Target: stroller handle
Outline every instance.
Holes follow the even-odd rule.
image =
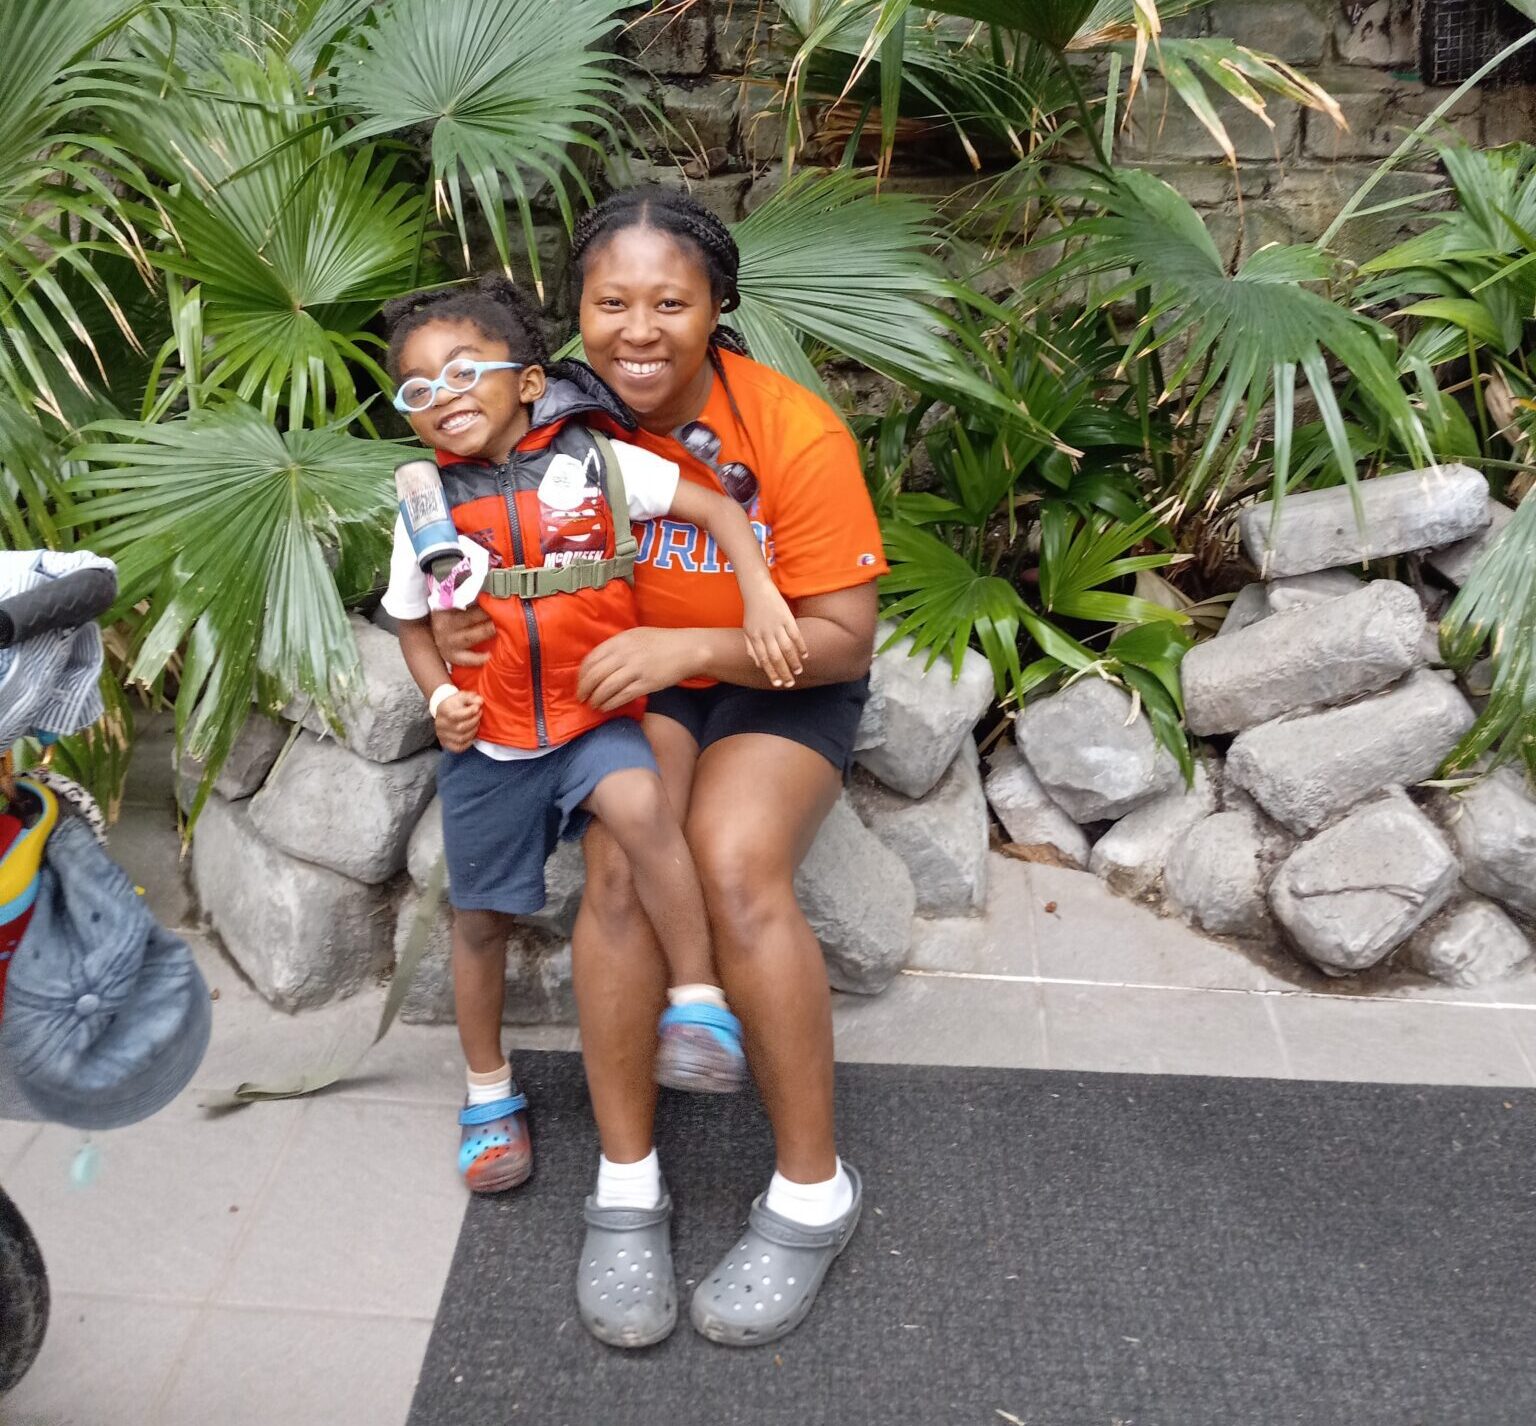
[[[109,609],[116,599],[117,581],[114,569],[88,568],[72,572],[0,603],[0,648],[6,648],[45,633],[74,628],[94,620]]]

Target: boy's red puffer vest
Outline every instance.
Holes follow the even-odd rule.
[[[488,549],[492,568],[539,567],[612,557],[615,552],[615,515],[606,499],[601,451],[589,431],[575,419],[601,415],[607,428],[632,429],[634,420],[594,374],[574,363],[552,364],[547,392],[533,407],[533,427],[506,463],[499,466],[439,455],[445,496],[458,531]],[[531,749],[563,743],[615,717],[642,715],[644,698],[611,712],[602,712],[576,698],[577,673],[586,654],[613,635],[637,624],[633,586],[615,578],[600,587],[528,599],[479,596],[477,603],[497,625],[496,635],[479,649],[492,657],[483,667],[452,667],[450,676],[459,688],[480,693],[485,701],[477,737],[504,746]]]

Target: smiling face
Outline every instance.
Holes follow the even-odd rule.
[[[475,386],[465,393],[439,389],[427,410],[407,413],[412,429],[426,445],[458,457],[503,462],[529,429],[529,405],[545,392],[545,374],[541,367],[531,365],[522,369],[484,372]],[[437,378],[449,360],[510,361],[507,343],[491,338],[469,319],[442,319],[426,322],[408,335],[400,350],[398,379],[402,382],[413,377]]]
[[[701,254],[691,245],[650,227],[622,228],[586,256],[580,310],[581,333],[588,361],[638,417],[645,429],[664,434],[701,414],[714,377],[707,358],[709,337],[721,314]]]

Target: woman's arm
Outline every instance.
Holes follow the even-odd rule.
[[[583,661],[578,682],[578,697],[603,710],[616,708],[633,699],[694,677],[711,677],[723,682],[761,689],[773,688],[772,680],[755,665],[738,630],[727,628],[670,629],[642,627],[623,632],[604,642]],[[855,680],[868,672],[872,656],[879,602],[874,581],[850,588],[791,601],[807,650],[804,672],[795,683],[804,687]]]

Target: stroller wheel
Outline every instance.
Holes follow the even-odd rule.
[[[41,1348],[49,1314],[49,1288],[43,1259],[31,1231],[12,1201],[0,1190],[0,1395],[16,1385],[32,1364]]]

